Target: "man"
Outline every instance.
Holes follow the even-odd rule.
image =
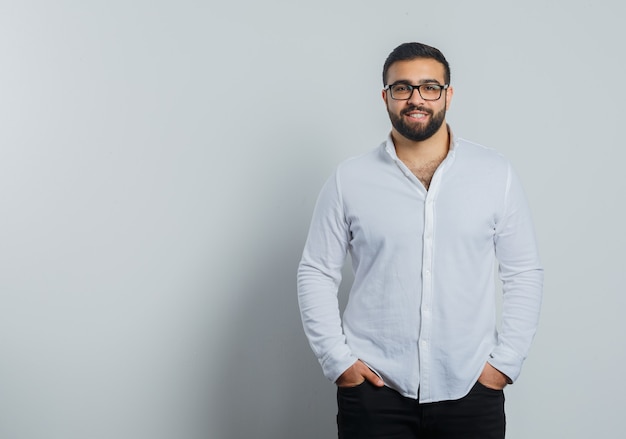
[[[439,50],[417,42],[398,46],[384,62],[382,95],[392,124],[390,137],[374,151],[342,163],[320,192],[298,273],[298,298],[305,332],[326,376],[337,384],[339,438],[436,438],[473,439],[504,438],[505,424],[503,388],[517,379],[536,329],[542,293],[543,272],[538,258],[531,218],[520,183],[506,159],[493,151],[455,136],[445,120],[453,95],[448,62]],[[347,251],[351,256],[355,278],[343,316],[339,312],[337,291]],[[497,261],[503,292],[501,324],[497,330],[494,273]]]

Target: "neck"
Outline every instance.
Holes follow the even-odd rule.
[[[391,133],[398,158],[406,163],[408,162],[412,163],[427,162],[445,157],[449,149],[450,139],[447,124],[443,123],[439,130],[431,137],[422,141],[413,141],[403,136],[393,129]]]

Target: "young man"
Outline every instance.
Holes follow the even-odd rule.
[[[446,111],[453,97],[448,63],[440,50],[418,43],[405,43],[396,48],[384,62],[382,95],[392,124],[390,137],[372,152],[342,163],[320,192],[298,273],[299,302],[305,332],[326,376],[337,385],[339,438],[434,438],[475,439],[504,438],[505,424],[503,388],[517,379],[537,327],[542,291],[543,271],[539,262],[529,210],[519,181],[508,162],[496,152],[455,136],[446,122]],[[347,251],[353,260],[354,281],[343,317],[338,308],[337,291]],[[501,327],[496,329],[494,267],[497,260],[503,292]]]

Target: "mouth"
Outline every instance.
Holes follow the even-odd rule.
[[[413,120],[422,120],[428,117],[431,113],[427,110],[421,109],[411,108],[413,109],[405,110],[403,113],[403,115]]]
[[[418,120],[426,118],[428,115],[427,113],[417,112],[413,112],[409,113],[406,113],[406,116],[412,119],[414,119]]]

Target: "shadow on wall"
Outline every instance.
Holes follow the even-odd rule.
[[[236,298],[221,330],[220,351],[212,353],[218,372],[211,386],[211,398],[216,409],[217,424],[209,428],[216,433],[215,439],[239,439],[243,438],[268,439],[316,439],[336,436],[334,386],[325,379],[303,333],[298,307],[296,289],[296,273],[319,184],[307,169],[296,169],[292,166],[281,176],[268,176],[270,190],[261,182],[267,193],[257,194],[263,201],[262,206],[256,214],[251,239],[246,240],[247,250],[236,263],[238,280],[234,291],[226,292]]]
[[[298,313],[294,282],[294,270],[289,277],[284,267],[280,270],[261,269],[259,273],[250,273],[250,283],[247,287],[248,299],[240,303],[239,309],[232,312],[229,325],[223,329],[226,340],[216,357],[220,359],[219,374],[214,385],[212,398],[217,409],[217,428],[219,439],[262,438],[309,438],[330,437],[333,433],[334,405],[332,384],[324,379],[303,335]],[[319,406],[320,399],[328,402],[328,407]],[[286,267],[294,268],[293,262]]]

